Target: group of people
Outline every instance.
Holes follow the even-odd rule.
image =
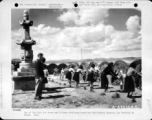
[[[101,78],[101,88],[105,88],[105,92],[107,91],[109,82],[108,81],[107,75],[116,75],[113,71],[112,69],[113,63],[109,63],[109,64],[101,73],[101,75],[99,75],[97,71],[95,69],[95,65],[93,64],[90,65],[90,69],[87,71],[89,72],[87,72],[83,70],[83,66],[80,65],[80,66],[78,69],[77,66],[71,66],[68,71],[66,75],[66,77],[69,81],[69,85],[71,88],[71,81],[72,79],[76,81],[76,87],[79,87],[80,79],[80,75],[84,76],[82,78],[85,80],[83,81],[88,81],[88,85],[90,86],[90,91],[93,92],[94,90],[93,83],[96,82],[98,77],[100,76]]]
[[[95,69],[95,64],[91,64],[89,70],[86,72],[87,71],[83,70],[83,66],[81,64],[79,67],[75,65],[71,65],[70,67],[66,73],[66,78],[67,78],[69,82],[69,86],[71,87],[71,83],[73,79],[76,83],[76,88],[78,88],[79,87],[80,79],[83,78],[84,81],[88,81],[88,85],[90,86],[90,91],[93,92],[94,90],[94,81],[95,83],[100,76],[101,84],[101,88],[104,89],[105,92],[108,92],[109,82],[109,76],[111,76],[115,79],[120,79],[121,76],[122,77],[121,84],[122,85],[124,86],[121,89],[126,92],[128,92],[127,97],[131,97],[133,93],[135,90],[136,85],[135,82],[135,77],[134,79],[135,74],[137,74],[141,76],[141,74],[136,71],[134,65],[130,65],[126,75],[125,77],[121,70],[117,73],[114,72],[113,68],[114,66],[112,62],[110,62],[104,70],[99,73],[99,70],[98,73]],[[38,58],[35,62],[36,78],[35,96],[35,100],[40,100],[42,97],[42,91],[44,84],[48,82],[47,80],[48,72],[46,69],[45,60],[42,53],[40,53],[38,54]],[[63,68],[61,71],[61,80],[65,79],[64,78],[65,72]],[[81,75],[82,77],[80,77]]]
[[[77,66],[71,66],[68,71],[66,75],[66,79],[67,78],[69,82],[69,86],[71,87],[71,81],[72,79],[75,80],[76,84],[76,87],[79,87],[80,79],[80,75],[82,75],[84,80],[88,81],[88,85],[90,86],[90,91],[92,92],[94,91],[94,87],[93,87],[94,82],[96,82],[98,77],[100,77],[101,83],[101,89],[104,89],[105,92],[108,92],[109,83],[110,82],[112,77],[114,79],[119,79],[120,81],[121,90],[128,93],[127,96],[128,97],[132,97],[133,92],[135,91],[136,83],[135,78],[135,74],[139,75],[141,78],[141,74],[139,73],[135,70],[135,66],[131,65],[129,67],[127,74],[123,74],[122,70],[117,71],[117,73],[114,72],[113,68],[114,66],[112,62],[110,62],[104,70],[100,72],[100,75],[98,75],[98,73],[95,69],[95,65],[93,64],[90,65],[90,68],[87,73],[83,71],[83,66],[80,65],[79,69]],[[63,71],[65,70],[62,70],[62,77],[63,75]],[[110,75],[111,77],[110,79]],[[62,78],[63,80],[63,77]]]

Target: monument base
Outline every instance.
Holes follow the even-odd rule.
[[[20,67],[17,69],[18,70],[13,72],[13,76],[31,76],[36,74],[35,67],[34,69],[34,64],[31,62],[27,63],[24,61],[23,61],[20,63]]]
[[[35,89],[35,76],[14,76],[12,77],[13,87],[13,92],[17,90],[28,91],[34,91]]]
[[[16,71],[18,72],[13,72],[13,76],[24,76],[22,77],[26,76],[30,76],[35,74],[34,73],[28,72],[20,72]]]

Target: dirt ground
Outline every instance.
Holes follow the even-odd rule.
[[[109,90],[104,95],[104,89],[100,89],[100,81],[95,82],[94,87],[94,92],[90,92],[90,89],[88,85],[87,87],[87,83],[82,80],[80,82],[80,87],[78,88],[75,87],[75,81],[72,81],[72,87],[69,87],[68,81],[65,78],[62,82],[58,76],[50,76],[48,83],[47,85],[46,83],[46,88],[43,92],[42,97],[43,97],[40,101],[34,99],[34,91],[15,91],[12,95],[12,107],[15,108],[121,108],[123,107],[140,108],[142,107],[142,103],[141,90],[137,89],[136,90],[133,96],[135,97],[136,102],[132,102],[132,98],[127,98],[127,93],[121,92],[120,90],[120,86],[109,85]],[[112,98],[113,94],[116,94],[114,93],[118,93],[120,97],[118,98]]]

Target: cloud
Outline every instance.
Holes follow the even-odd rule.
[[[111,39],[112,39],[111,43],[104,48],[104,51],[124,51],[137,50],[141,49],[141,36],[135,37],[134,38],[134,33],[133,33],[129,31],[116,31],[115,33],[111,35]]]
[[[140,18],[136,15],[134,16],[130,16],[126,22],[127,29],[132,32],[139,32],[140,28],[141,28],[140,23],[139,24]]]
[[[66,12],[63,12],[63,14],[57,18],[59,19],[58,20],[65,22],[63,23],[68,23],[70,21],[75,21],[73,20],[78,19],[78,15],[74,9],[71,9]]]
[[[37,55],[37,53],[42,52],[43,52],[46,57],[47,55],[47,59],[65,59],[69,58],[72,59],[76,59],[81,58],[80,53],[82,48],[84,54],[91,57],[101,57],[110,55],[109,52],[113,52],[137,50],[141,50],[141,36],[135,37],[133,32],[129,31],[116,31],[113,26],[109,25],[105,25],[101,23],[100,24],[87,26],[66,27],[63,29],[47,26],[43,25],[45,24],[39,24],[41,25],[31,27],[31,36],[35,41],[36,39],[36,45],[33,46],[34,55],[34,59],[36,59]],[[22,37],[22,29],[18,29],[20,30],[12,31],[12,56],[15,57],[19,56],[20,47],[14,43],[16,39],[21,39]]]
[[[37,26],[33,26],[30,28],[30,32],[32,39],[36,41],[36,45],[35,45],[32,47],[36,50],[34,51],[45,51],[47,52],[49,48],[53,45],[54,45],[54,38],[53,40],[54,36],[55,35],[57,37],[55,34],[56,34],[59,33],[60,29],[61,28],[55,28],[48,26],[44,27],[46,26],[43,24],[41,24]],[[23,29],[18,29],[20,30],[16,30],[12,31],[12,57],[19,57],[20,55],[19,50],[20,52],[20,48],[19,45],[16,44],[16,40],[22,40]]]
[[[46,28],[44,24],[41,24],[36,27],[36,26],[31,27],[31,35],[35,36],[40,35],[46,35],[58,33],[58,32],[62,29],[53,27],[47,26]]]
[[[63,22],[66,24],[71,23],[69,22],[74,22],[76,25],[81,26],[89,24],[94,25],[96,25],[100,23],[104,23],[105,22],[105,18],[107,18],[109,16],[108,11],[108,9],[86,9],[82,8],[84,9],[75,9],[77,10],[71,9],[66,12],[62,12],[64,13],[62,14],[58,17],[58,21],[59,20]]]

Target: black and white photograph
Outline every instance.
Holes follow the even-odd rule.
[[[142,28],[142,21],[141,17],[142,13],[141,9],[131,8],[74,8],[52,9],[37,9],[39,8],[31,9],[15,9],[11,9],[11,54],[12,98],[12,108],[66,108],[70,109],[91,108],[105,109],[133,108],[142,109],[142,36],[141,32]]]

